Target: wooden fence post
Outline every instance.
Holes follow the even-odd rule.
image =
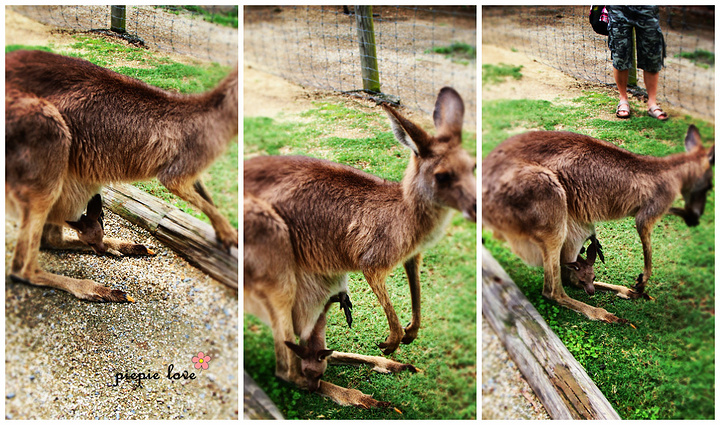
[[[378,67],[372,13],[372,6],[354,6],[356,18],[361,62],[363,85],[363,89],[377,93],[381,93]]]
[[[126,33],[126,6],[111,6],[111,30],[118,33]]]

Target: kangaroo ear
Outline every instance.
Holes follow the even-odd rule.
[[[78,221],[66,221],[67,224],[73,229],[79,232],[84,232],[86,228],[82,220]]]
[[[301,346],[289,341],[285,341],[285,345],[290,349],[299,357],[303,359],[307,357],[307,347],[305,347]]]
[[[698,146],[702,146],[700,135],[698,130],[692,123],[688,129],[685,140],[685,147],[688,152],[692,150]]]
[[[574,271],[579,271],[580,267],[579,263],[576,261],[577,262],[566,263],[565,266],[567,268]]]
[[[98,220],[102,213],[102,199],[100,194],[96,194],[89,202],[87,206],[87,217],[93,220]]]
[[[333,353],[333,350],[327,349],[323,349],[325,350],[320,350],[317,354],[317,361],[320,362],[324,361],[325,359]]]
[[[437,98],[433,115],[435,125],[438,138],[449,137],[459,143],[461,134],[464,115],[464,104],[459,94],[452,87],[445,87],[440,90]]]
[[[416,156],[423,157],[427,156],[429,152],[428,148],[431,137],[423,130],[402,116],[395,110],[386,104],[382,104],[390,120],[394,135],[399,142],[410,149]]]

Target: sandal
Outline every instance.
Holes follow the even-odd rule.
[[[617,117],[622,119],[626,119],[630,117],[630,106],[628,101],[624,100],[621,100],[617,106],[616,111],[616,115]]]
[[[661,121],[665,121],[668,119],[668,115],[658,106],[657,105],[648,110],[648,115]]]

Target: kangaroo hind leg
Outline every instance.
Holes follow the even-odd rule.
[[[216,233],[217,238],[228,251],[232,246],[238,247],[238,230],[233,227],[225,216],[222,215],[214,204],[207,191],[199,179],[193,176],[171,176],[166,173],[160,173],[158,176],[159,181],[169,189],[174,194],[189,202],[199,208],[209,218]]]
[[[54,287],[71,293],[81,299],[97,301],[133,301],[124,292],[107,288],[89,280],[80,280],[54,274],[41,270],[38,259],[43,229],[49,214],[62,193],[67,172],[70,144],[70,133],[59,111],[49,102],[8,88],[6,95],[6,198],[20,216],[20,227],[11,267],[11,279],[15,281],[40,286]]]

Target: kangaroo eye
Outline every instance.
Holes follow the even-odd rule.
[[[445,184],[449,183],[452,177],[450,173],[448,172],[440,172],[435,174],[435,178],[438,184]]]

